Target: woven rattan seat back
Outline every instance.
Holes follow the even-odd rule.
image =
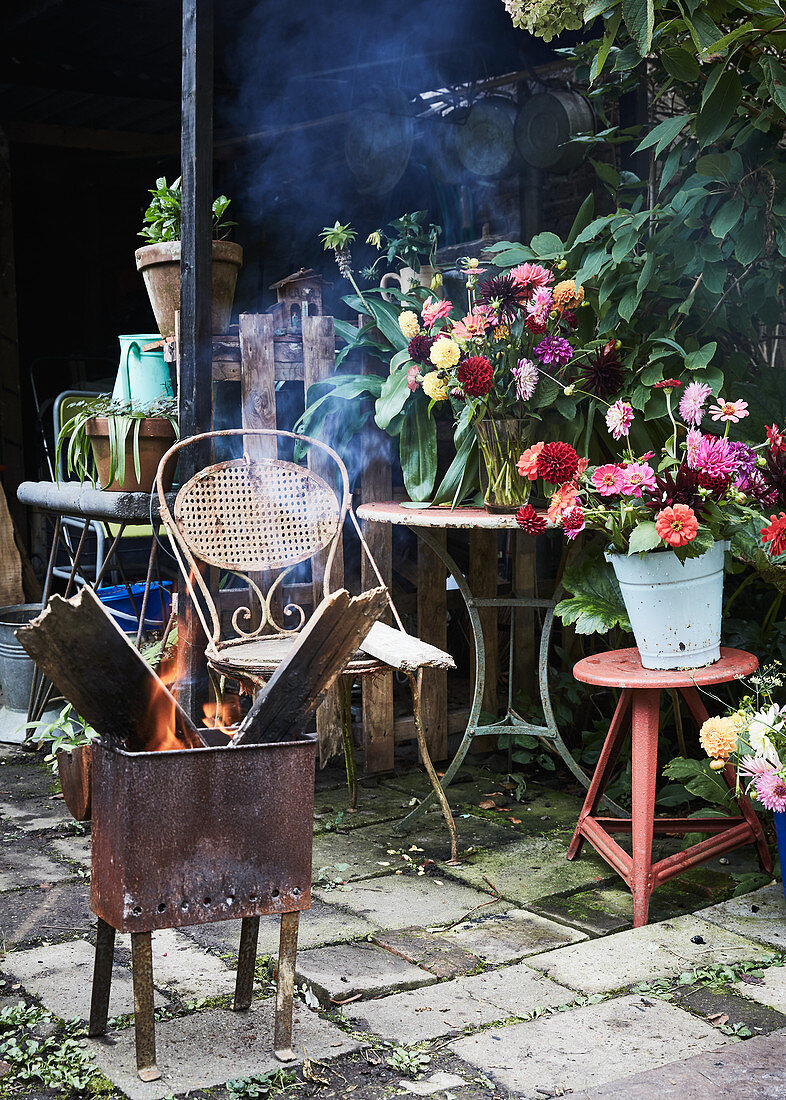
[[[238,459],[217,464],[200,471],[178,491],[174,507],[174,517],[179,533],[197,558],[208,564],[235,571],[252,572],[283,568],[308,559],[328,545],[338,531],[342,504],[329,485],[312,471],[292,463],[275,460],[252,461]]]

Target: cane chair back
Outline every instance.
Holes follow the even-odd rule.
[[[179,441],[162,458],[156,478],[160,512],[188,588],[209,639],[217,646],[221,634],[218,610],[198,567],[199,563],[235,573],[249,583],[261,606],[262,622],[254,632],[241,629],[237,612],[233,620],[234,629],[244,638],[256,637],[265,626],[273,626],[282,633],[294,633],[306,619],[302,612],[292,631],[273,621],[271,597],[291,568],[327,550],[323,584],[325,596],[330,593],[330,573],[351,498],[346,467],[338,454],[319,440],[280,430],[240,428],[206,433]],[[335,468],[338,491],[311,469],[275,458],[241,457],[213,464],[197,472],[178,490],[171,512],[163,490],[165,472],[185,448],[207,445],[220,437],[241,437],[245,448],[253,450],[253,437],[289,440],[315,448],[329,456]],[[266,595],[261,592],[251,574],[280,571]],[[240,609],[246,622],[251,613]]]

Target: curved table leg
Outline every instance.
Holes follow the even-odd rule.
[[[474,737],[480,728],[485,733],[504,730],[515,732],[515,725],[503,723],[491,728],[478,727],[485,685],[485,648],[482,627],[478,607],[494,604],[501,606],[509,604],[508,600],[490,601],[476,599],[458,565],[442,544],[422,528],[417,528],[416,533],[444,564],[462,596],[469,618],[475,649],[475,681],[471,706],[466,728],[456,753],[441,780],[443,790],[448,786],[462,765]],[[585,788],[589,788],[591,779],[573,757],[559,732],[550,698],[548,678],[548,656],[554,624],[554,610],[559,597],[559,590],[551,601],[517,601],[509,606],[547,606],[547,611],[542,628],[539,656],[539,689],[546,725],[539,734],[537,727],[529,727],[528,732],[554,744],[558,753],[573,774]],[[408,831],[436,798],[435,792],[431,791],[395,826],[394,833]],[[604,795],[601,804],[620,816],[628,816],[624,809]],[[525,727],[530,725],[521,720],[521,725]]]

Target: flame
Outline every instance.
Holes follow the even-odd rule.
[[[189,742],[181,729],[182,717],[176,703],[178,676],[178,667],[177,662],[179,647],[175,647],[175,652],[173,656],[162,661],[158,674],[151,677],[151,694],[145,718],[146,740],[144,747],[145,751],[170,751],[184,748]]]
[[[233,736],[237,726],[242,718],[242,714],[239,697],[235,695],[228,695],[223,699],[210,702],[203,705],[203,726],[217,730],[229,737]]]

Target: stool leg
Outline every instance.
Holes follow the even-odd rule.
[[[235,995],[233,1007],[234,1011],[240,1011],[247,1010],[252,1003],[254,975],[259,927],[259,916],[242,917],[241,928],[241,935],[238,958]]]
[[[294,1061],[296,1056],[292,1048],[292,1022],[299,912],[281,913],[276,1000],[275,1010],[274,1052],[276,1058],[281,1061]]]
[[[131,933],[134,999],[136,1056],[138,1076],[144,1081],[152,1081],[160,1078],[161,1074],[156,1065],[156,1056],[151,932]]]
[[[582,825],[586,818],[595,814],[599,803],[617,760],[625,732],[625,721],[631,702],[631,689],[623,689],[598,760],[567,854],[567,859],[572,860],[579,855],[583,844]]]
[[[660,691],[654,689],[639,689],[634,692],[632,704],[632,835],[633,861],[631,886],[634,903],[634,928],[648,924],[649,901],[652,891],[652,850],[657,772],[657,759]]]
[[[99,917],[98,922],[88,1035],[94,1037],[105,1033],[107,1029],[108,1008],[110,998],[115,936],[115,929]]]

